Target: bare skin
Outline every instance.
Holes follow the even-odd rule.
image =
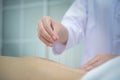
[[[10,57],[0,56],[0,80],[81,80],[79,79],[83,77],[82,76],[86,73],[84,70],[76,69],[71,68],[55,62],[40,58],[34,57]]]

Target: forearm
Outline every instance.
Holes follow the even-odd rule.
[[[63,44],[65,45],[67,43],[68,39],[68,34],[69,36],[68,31],[65,27],[65,25],[64,27],[61,23],[61,26],[63,26],[59,34],[58,34],[59,36],[59,40],[58,41]]]

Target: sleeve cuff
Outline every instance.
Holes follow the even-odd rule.
[[[52,49],[54,54],[60,55],[58,54],[60,54],[65,50],[66,46],[67,45],[63,45],[63,44],[59,42],[55,42],[53,45],[53,49]]]
[[[71,45],[72,41],[71,42],[72,38],[71,35],[72,35],[70,31],[70,27],[69,29],[70,26],[66,24],[62,23],[66,28],[68,31],[68,40],[66,44],[67,45],[63,45],[63,44],[59,42],[55,42],[53,45],[53,49],[52,49],[54,54],[59,54],[57,55],[61,54],[64,50],[71,48],[72,44]],[[69,26],[69,27],[68,28],[68,26]]]

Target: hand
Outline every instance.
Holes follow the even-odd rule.
[[[40,22],[39,20],[38,27],[38,33],[39,39],[43,42],[48,46],[52,47],[54,42],[57,41],[58,41],[64,44],[67,42],[68,37],[68,33],[66,28],[60,23],[48,16],[47,16],[43,17],[43,18]]]
[[[96,67],[101,65],[106,62],[115,57],[117,57],[117,55],[111,54],[100,54],[96,55],[93,59],[89,61],[79,69],[82,69],[88,71],[92,70],[93,68],[97,68]]]

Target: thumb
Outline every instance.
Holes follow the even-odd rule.
[[[54,37],[56,37],[56,40],[60,39],[59,38],[59,34],[58,36],[60,29],[60,24],[59,26],[60,23],[53,19],[52,21],[51,28],[52,28]]]

